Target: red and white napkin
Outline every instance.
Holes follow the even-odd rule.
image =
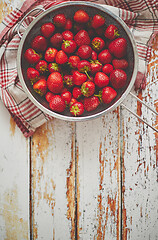
[[[23,16],[32,9],[38,6],[43,7],[45,10],[54,5],[61,3],[63,1],[27,0],[15,9],[4,19],[0,25],[0,95],[1,99],[25,137],[29,137],[35,132],[36,128],[40,126],[52,118],[36,107],[28,98],[22,87],[17,75],[17,69],[16,62],[17,52],[20,40],[17,30],[18,23]],[[146,71],[146,64],[148,63],[150,56],[151,48],[150,44],[153,38],[158,32],[158,2],[149,0],[137,0],[133,1],[127,0],[96,0],[95,3],[100,4],[122,18],[129,27],[135,39],[137,46],[139,58],[139,70],[135,84],[135,89],[144,89],[146,85],[146,79],[145,75]],[[27,16],[24,22],[26,28],[29,24],[39,13],[39,11]],[[23,32],[25,29],[21,29]]]

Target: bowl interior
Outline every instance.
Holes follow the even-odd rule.
[[[20,76],[19,76],[23,86],[27,92],[28,95],[35,104],[42,110],[52,116],[67,120],[82,120],[96,117],[101,115],[117,107],[126,96],[129,92],[134,83],[136,72],[136,48],[131,34],[125,23],[113,14],[104,8],[92,3],[80,2],[67,2],[69,3],[60,4],[47,10],[47,11],[41,14],[37,19],[32,22],[24,34],[20,44],[20,54],[19,58],[20,66]],[[44,97],[42,98],[36,93],[34,91],[31,84],[27,79],[26,72],[29,65],[24,58],[24,54],[26,49],[30,47],[31,40],[40,33],[40,28],[43,23],[51,21],[56,14],[60,13],[64,13],[67,17],[72,18],[74,14],[78,9],[84,9],[90,16],[94,16],[95,14],[99,14],[105,17],[106,21],[106,26],[111,25],[109,24],[114,24],[118,27],[119,31],[121,37],[124,37],[127,41],[127,59],[129,66],[126,72],[128,77],[126,86],[118,91],[118,95],[110,104],[106,105],[100,105],[97,109],[92,112],[87,112],[85,111],[82,117],[73,118],[67,109],[62,113],[55,113],[50,109],[48,104]]]

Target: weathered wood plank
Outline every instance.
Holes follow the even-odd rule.
[[[123,110],[121,113],[122,118],[123,140],[123,157],[122,162],[123,166],[123,206],[122,204],[123,212],[122,216],[123,218],[122,226],[123,240],[136,239],[138,240],[147,239],[157,240],[158,238],[158,187],[158,174],[157,170],[158,164],[158,134],[154,133],[154,131],[149,128],[130,114]],[[155,109],[158,110],[158,99],[157,95],[158,89],[157,81],[158,71],[158,59],[157,55],[158,45],[158,35],[153,44],[153,49],[150,62],[148,68],[148,78],[147,80],[148,84],[146,90],[139,93],[139,97],[146,101],[150,106],[155,105]],[[150,124],[157,125],[158,119],[146,108],[129,97],[126,103],[132,110],[145,117],[146,120],[150,122]]]
[[[28,148],[28,140],[25,139],[20,131],[16,126],[15,123],[3,105],[0,100],[0,111],[1,115],[0,120],[0,130],[1,134],[0,145],[0,239],[7,240],[25,240],[30,239],[29,236],[29,171],[28,167],[29,163]]]
[[[32,139],[32,150],[31,152],[32,168],[32,222],[33,226],[32,231],[33,239],[45,239],[49,240],[56,239],[75,239],[75,124],[55,119],[54,119],[37,130]]]
[[[77,135],[77,204],[77,230],[78,238],[85,240],[90,239],[115,239],[119,240],[120,239],[121,207],[121,193],[120,170],[120,123],[119,108],[116,111],[108,114],[101,118],[83,123],[77,123],[76,133]]]

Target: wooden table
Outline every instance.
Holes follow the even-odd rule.
[[[0,240],[23,240],[27,239],[50,240],[54,239],[59,240],[78,239],[89,240],[93,239],[98,240],[102,239],[109,240],[158,240],[158,135],[153,131],[124,109],[120,108],[98,119],[85,122],[72,123],[55,119],[40,127],[31,138],[25,139],[0,100],[0,131],[1,135],[0,146]],[[158,36],[153,40],[151,60],[147,67],[148,71],[147,88],[137,95],[151,106],[158,110],[158,85],[157,81],[158,69]],[[124,103],[135,112],[145,117],[151,123],[156,127],[158,120],[153,114],[129,95]],[[0,0],[1,20],[17,3],[17,1],[4,1]]]

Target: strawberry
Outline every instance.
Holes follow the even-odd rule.
[[[109,39],[112,40],[113,40],[120,35],[118,32],[118,28],[114,25],[112,24],[108,26],[105,31],[104,36]]]
[[[57,50],[57,49],[50,47],[46,50],[45,55],[46,56],[44,56],[46,61],[49,62],[53,62],[54,61],[58,51]]]
[[[74,39],[76,43],[78,46],[85,45],[90,45],[90,43],[91,41],[87,31],[82,29],[82,30],[79,31],[74,37]]]
[[[55,60],[57,64],[64,64],[68,61],[68,57],[64,51],[62,50],[60,50],[56,55],[56,56]]]
[[[66,19],[65,14],[61,13],[62,14],[56,14],[53,19],[53,22],[55,26],[60,28],[60,27],[64,28],[66,24]]]
[[[84,105],[84,109],[89,112],[89,111],[93,111],[94,110],[99,106],[100,102],[98,97],[96,96],[90,96],[92,97],[85,98],[83,103]]]
[[[53,62],[54,63],[49,63],[48,65],[48,69],[50,73],[55,72],[61,72],[61,68],[60,67],[57,63]]]
[[[117,58],[122,58],[126,55],[127,47],[127,42],[125,38],[118,38],[116,39],[115,39],[110,43],[108,48],[109,48],[110,53],[114,55]]]
[[[109,83],[109,78],[105,73],[101,72],[97,72],[95,76],[94,81],[95,85],[96,85],[100,88],[102,88],[108,85]]]
[[[50,42],[52,46],[53,47],[59,49],[61,46],[63,39],[63,37],[61,33],[56,33],[50,38]]]
[[[115,69],[126,69],[128,67],[128,63],[126,59],[114,59],[113,58],[112,63]]]
[[[80,60],[79,56],[73,55],[71,56],[70,56],[68,60],[68,64],[69,64],[71,68],[77,68],[77,66],[80,61]]]
[[[40,35],[39,35],[37,36],[33,39],[31,43],[31,47],[36,51],[38,52],[42,52],[46,50],[47,46],[47,40],[45,39],[46,38]]]
[[[87,78],[86,74],[82,73],[81,73],[78,71],[74,71],[73,76],[74,84],[79,86],[83,84],[82,83],[86,81],[87,79]]]
[[[81,102],[77,102],[75,103],[72,105],[71,105],[70,109],[70,113],[74,116],[81,116],[84,112],[84,107],[82,103]]]
[[[31,83],[35,83],[39,78],[40,74],[38,73],[40,72],[35,69],[31,67],[30,66],[27,70],[27,77],[29,81],[30,79]]]
[[[112,59],[112,56],[108,49],[104,49],[106,50],[101,51],[98,56],[99,61],[103,64],[106,64],[111,63]]]
[[[87,81],[83,83],[81,87],[81,91],[82,93],[85,97],[89,97],[93,95],[95,91],[95,84],[91,81]]]
[[[60,95],[54,95],[51,99],[49,103],[49,105],[50,109],[56,112],[59,112],[60,113],[64,111],[66,107],[66,103],[65,102]]]
[[[36,65],[35,67],[37,71],[38,70],[40,74],[43,74],[47,72],[48,70],[48,65],[46,61],[42,60],[40,60]]]
[[[66,105],[69,105],[70,101],[71,101],[72,95],[70,91],[66,90],[64,90],[63,92],[62,90],[61,96],[64,101],[65,101]]]
[[[64,83],[65,83],[67,87],[71,87],[74,86],[73,77],[72,75],[64,75]]]
[[[83,59],[87,59],[91,57],[92,52],[92,48],[88,45],[83,45],[78,48],[78,52],[77,52],[79,57]]]
[[[90,62],[89,62],[86,60],[82,60],[78,63],[77,67],[79,71],[80,72],[85,73],[89,79],[88,71],[89,73],[91,70],[91,66]]]
[[[98,57],[96,52],[92,50],[91,58],[93,61],[97,60]]]
[[[112,88],[108,86],[106,88],[105,86],[102,90],[102,102],[106,104],[108,104],[117,96],[117,92]]]
[[[28,63],[32,64],[36,63],[40,60],[41,56],[37,53],[36,52],[34,49],[30,48],[29,48],[25,51],[24,56],[24,57]]]
[[[120,69],[114,69],[110,75],[110,82],[112,86],[116,89],[119,89],[124,87],[126,83],[127,79],[127,75],[124,70]]]
[[[70,108],[74,103],[78,102],[77,99],[76,99],[72,97],[70,101],[69,106]]]
[[[62,46],[61,47],[64,52],[68,54],[69,54],[73,53],[76,49],[77,46],[74,40],[63,40]]]
[[[66,40],[73,40],[74,36],[72,32],[68,30],[64,30],[66,31],[62,32],[63,39]]]
[[[91,65],[91,74],[94,74],[101,71],[102,67],[102,65],[98,60],[92,61],[94,60],[90,61]]]
[[[82,95],[81,89],[78,87],[74,87],[72,93],[72,94],[75,99],[79,99]]]
[[[45,23],[41,26],[40,30],[42,35],[46,38],[50,38],[53,34],[55,30],[55,27],[53,23],[49,22],[46,23]]]
[[[62,75],[58,72],[54,72],[52,73],[48,76],[47,83],[48,89],[52,92],[56,94],[56,93],[60,93],[63,87],[63,82]]]
[[[113,65],[109,64],[105,64],[102,69],[103,73],[107,74],[105,75],[110,75],[110,74],[113,70]]]
[[[105,23],[105,18],[102,16],[98,14],[94,15],[91,22],[91,26],[95,29],[99,29],[98,28],[103,26]]]
[[[47,92],[45,96],[45,97],[48,103],[49,102],[50,102],[52,97],[55,95],[51,92]]]
[[[66,23],[64,27],[65,30],[69,30],[72,29],[73,24],[71,19],[69,18],[67,18],[66,21]]]
[[[95,37],[92,41],[91,44],[93,49],[98,52],[102,50],[105,46],[105,43],[103,39],[99,37]]]
[[[80,10],[76,11],[73,18],[75,22],[80,23],[84,23],[84,24],[88,22],[89,20],[89,15],[86,13],[88,12],[86,12],[82,9],[78,9]]]
[[[39,80],[33,84],[33,88],[35,92],[39,94],[40,96],[44,96],[46,94],[47,88],[47,82],[45,77],[44,76],[40,76]]]

